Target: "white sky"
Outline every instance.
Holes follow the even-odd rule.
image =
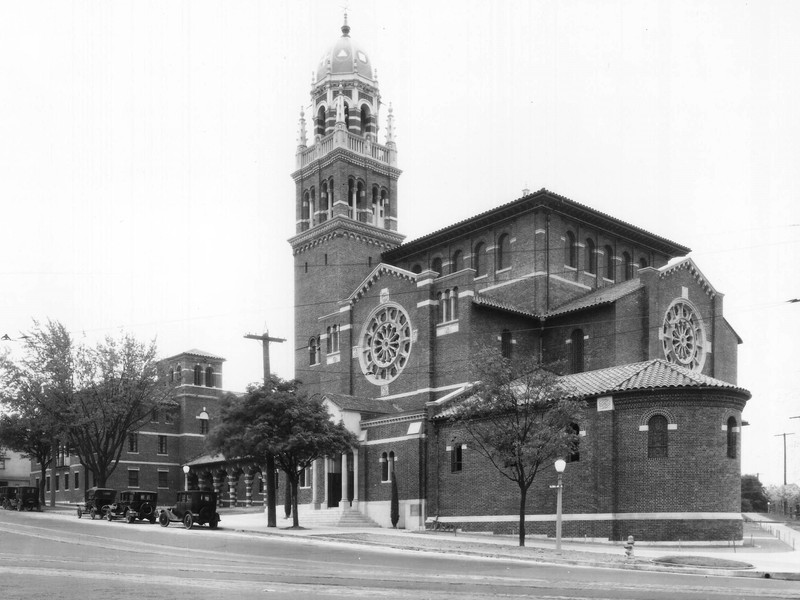
[[[739,384],[754,393],[745,413],[742,472],[759,473],[767,484],[783,481],[782,432],[787,432],[788,481],[800,481],[800,419],[788,419],[800,413],[800,305],[785,302],[800,297],[800,72],[800,2],[689,1],[477,1],[430,2],[349,0],[351,35],[377,65],[383,101],[394,105],[400,168],[400,231],[412,239],[519,197],[524,187],[549,189],[692,248],[692,257],[717,290],[725,294],[725,315],[742,338]],[[0,3],[0,192],[5,209],[0,247],[3,257],[0,332],[16,336],[36,319],[55,318],[89,340],[123,330],[157,341],[162,357],[196,347],[226,357],[224,387],[239,390],[261,377],[261,345],[242,336],[265,331],[291,341],[272,347],[273,371],[292,377],[292,256],[287,240],[294,232],[294,157],[299,109],[309,105],[310,76],[323,52],[339,37],[344,1],[69,1]]]

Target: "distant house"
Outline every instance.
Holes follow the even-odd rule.
[[[3,448],[0,448],[0,487],[5,486],[28,485],[30,477],[31,469],[30,461],[20,453]]]

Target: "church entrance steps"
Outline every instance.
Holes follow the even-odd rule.
[[[300,525],[304,527],[345,527],[350,528],[381,527],[377,523],[361,513],[357,509],[349,507],[343,508],[331,508],[316,510],[309,507],[300,507],[298,511]]]

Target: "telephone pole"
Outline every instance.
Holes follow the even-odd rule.
[[[787,484],[787,473],[786,450],[786,436],[790,435],[794,435],[794,433],[787,433],[785,432],[780,434],[776,434],[775,437],[783,436],[783,485],[786,486]],[[787,501],[784,497],[783,502],[783,510],[784,516],[786,513],[787,505]]]
[[[277,527],[276,507],[275,462],[273,455],[268,455],[266,461],[267,512],[268,527]],[[263,372],[265,391],[269,383],[271,376],[269,352],[269,343],[274,342],[281,343],[286,341],[286,339],[270,337],[268,331],[261,335],[251,334],[246,334],[244,337],[248,339],[262,340],[263,356]]]

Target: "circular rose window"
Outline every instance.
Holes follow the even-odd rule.
[[[702,369],[705,360],[706,352],[705,334],[702,321],[691,303],[683,299],[676,299],[668,308],[665,315],[660,336],[665,356],[668,361],[698,371]]]
[[[362,371],[370,382],[379,385],[388,383],[397,378],[407,364],[412,342],[412,333],[410,321],[408,315],[402,307],[393,303],[386,303],[375,310],[367,321],[362,331],[360,339],[360,362]]]

